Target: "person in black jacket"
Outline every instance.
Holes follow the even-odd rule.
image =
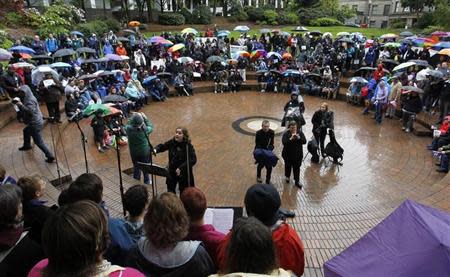
[[[307,123],[305,121],[303,115],[303,114],[305,110],[305,107],[303,99],[297,92],[292,92],[290,101],[287,102],[284,107],[284,113],[285,111],[284,117],[282,121],[283,126],[285,126],[289,121],[293,120],[297,122],[297,126],[300,128]]]
[[[52,74],[47,74],[44,80],[40,82],[39,88],[39,92],[47,107],[49,118],[49,122],[54,123],[61,123],[60,117],[61,118],[59,106],[59,102],[64,91],[58,80],[53,79]]]
[[[255,141],[255,149],[260,149],[269,150],[273,151],[274,147],[274,131],[270,129],[270,122],[267,120],[262,120],[262,128],[256,132]],[[265,167],[266,169],[266,184],[270,184],[272,168],[269,164],[257,163],[257,182],[262,183],[261,174],[262,168]]]
[[[285,180],[288,184],[290,180],[291,171],[293,171],[295,184],[298,188],[302,188],[299,178],[300,174],[300,167],[302,162],[303,156],[303,145],[306,144],[306,138],[302,131],[298,129],[297,123],[294,121],[290,121],[288,125],[288,130],[283,134],[282,141],[283,145],[282,156],[285,162]]]
[[[195,186],[193,172],[192,170],[197,161],[195,150],[191,142],[188,130],[179,126],[176,130],[175,136],[171,139],[163,144],[159,144],[154,150],[154,154],[163,152],[169,150],[169,166],[168,164],[169,175],[166,180],[167,190],[170,192],[176,193],[177,182],[179,185],[180,195],[187,186]]]
[[[413,121],[415,116],[422,111],[422,102],[417,92],[413,91],[411,91],[406,98],[403,103],[402,116],[402,121],[403,125],[402,130],[408,133],[412,131],[413,127]]]
[[[23,224],[23,220],[20,188],[15,185],[8,184],[0,186],[0,276],[9,276],[26,277],[31,268],[38,262],[44,258],[44,253],[40,245],[33,241],[27,231],[24,231]]]
[[[319,110],[315,112],[312,118],[313,129],[312,131],[315,138],[317,142],[320,142],[320,146],[322,157],[325,157],[324,148],[324,144],[327,133],[327,129],[334,129],[334,117],[333,112],[328,110],[328,105],[325,101],[321,105]]]

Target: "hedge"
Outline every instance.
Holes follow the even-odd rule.
[[[246,6],[244,9],[248,16],[248,19],[252,21],[263,21],[264,19],[264,9],[260,7],[256,8],[254,7]]]
[[[324,18],[318,18],[311,21],[311,25],[314,26],[338,26],[342,25],[342,23],[336,19],[332,18],[322,17]]]
[[[199,5],[193,10],[192,17],[192,22],[195,24],[210,24],[212,21],[212,15],[211,11],[209,7],[204,5]]]
[[[158,20],[160,24],[165,25],[182,25],[185,23],[185,19],[183,15],[178,13],[169,13],[165,12],[160,14]]]

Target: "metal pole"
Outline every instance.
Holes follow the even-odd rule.
[[[85,135],[79,124],[79,120],[76,119],[75,122],[76,123],[81,135],[82,147],[84,155],[85,165],[86,173],[89,173],[88,163],[87,158],[86,147],[85,145],[87,142]]]
[[[123,210],[123,215],[126,216],[126,212],[125,210],[123,198],[124,198],[124,192],[122,175],[121,164],[120,151],[119,144],[119,140],[118,138],[119,136],[116,132],[115,137],[115,148],[117,156],[118,167],[119,173],[119,187],[120,191],[121,199]]]
[[[50,130],[52,142],[53,150],[55,158],[56,165],[57,169],[58,178],[59,186],[63,185],[62,184],[62,180],[61,177],[59,164],[56,150],[55,139],[54,141],[53,127],[54,126],[50,125]]]

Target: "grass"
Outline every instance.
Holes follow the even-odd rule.
[[[307,26],[309,31],[317,30],[323,33],[327,32],[331,32],[335,37],[337,33],[342,32],[347,32],[351,33],[354,32],[358,32],[362,33],[365,37],[371,38],[372,36],[377,37],[387,33],[396,33],[398,34],[403,30],[385,28],[387,29],[375,28],[358,28],[343,26],[317,27],[311,26],[313,27]],[[260,29],[264,28],[273,29],[277,26],[258,26],[256,25],[247,33],[251,36],[256,35],[259,37],[260,33]],[[292,30],[297,26],[286,26],[278,29],[291,33],[292,33]],[[145,32],[144,34],[148,37],[155,35],[159,35],[163,32]],[[231,31],[231,37],[237,38],[240,34],[238,31]],[[172,26],[168,31],[175,33],[182,31],[182,26],[178,29],[172,29]],[[198,31],[203,33],[210,25],[205,25],[205,29],[197,29]],[[239,25],[238,23],[235,25]]]

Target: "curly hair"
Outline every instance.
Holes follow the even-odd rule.
[[[189,218],[181,200],[174,194],[169,192],[166,192],[155,198],[151,201],[144,219],[144,228],[147,237],[156,248],[164,248],[175,244],[187,236],[189,228]]]
[[[191,140],[189,132],[187,129],[188,128],[182,127],[177,127],[176,130],[180,129],[182,131],[184,138],[185,141],[190,142],[191,142]]]

